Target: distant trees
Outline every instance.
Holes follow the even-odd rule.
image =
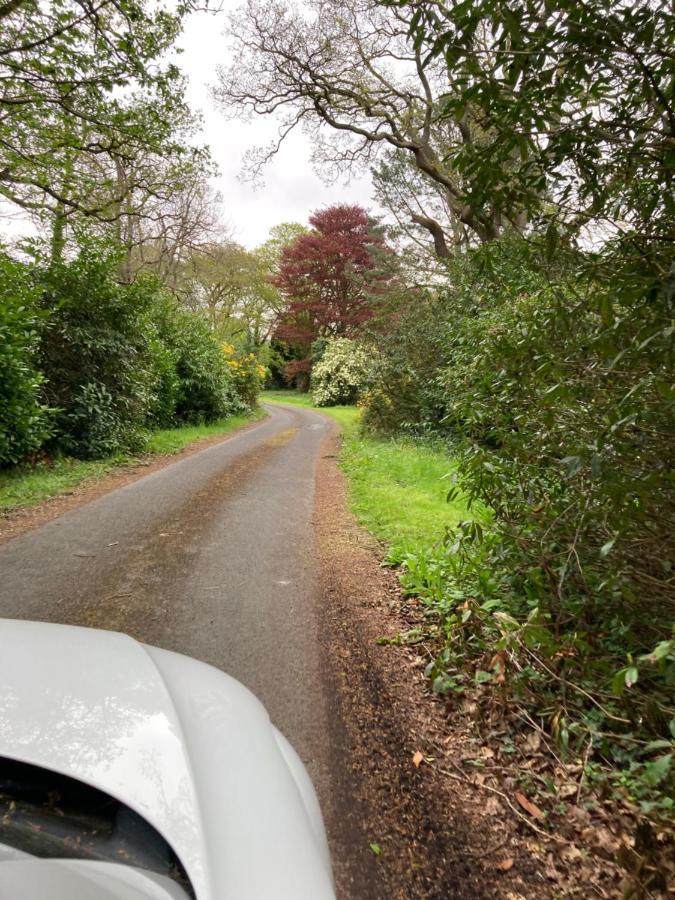
[[[394,254],[385,241],[381,230],[362,207],[339,204],[314,213],[309,219],[314,230],[298,237],[283,250],[277,276],[272,280],[285,299],[286,304],[278,319],[275,336],[296,348],[296,358],[286,368],[287,376],[307,375],[311,368],[311,346],[318,338],[350,337],[371,317],[391,286],[394,274]]]
[[[183,264],[177,286],[177,290],[184,303],[192,309],[205,315],[213,331],[221,339],[236,346],[240,350],[269,356],[269,342],[286,302],[275,282],[279,269],[284,248],[300,236],[308,232],[307,228],[297,223],[283,223],[272,228],[267,240],[251,251],[227,238],[205,242],[193,249]]]
[[[253,345],[261,345],[268,335],[270,325],[263,322],[274,309],[277,292],[270,282],[271,272],[257,254],[232,241],[208,243],[197,249],[189,258],[184,266],[181,290],[189,307],[204,313],[213,331],[223,339]]]
[[[205,246],[222,238],[224,231],[221,221],[222,211],[222,197],[210,187],[207,178],[209,168],[202,159],[189,166],[182,166],[175,161],[163,162],[155,159],[154,185],[151,190],[133,166],[124,175],[127,194],[113,223],[104,222],[97,225],[96,230],[116,241],[125,250],[119,273],[122,280],[130,283],[139,272],[151,272],[159,277],[163,284],[175,293],[179,291],[181,277],[188,260]],[[91,223],[85,228],[89,232],[95,229]]]

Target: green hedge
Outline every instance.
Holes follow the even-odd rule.
[[[151,277],[139,277],[132,285],[118,282],[119,256],[117,250],[100,241],[85,242],[74,259],[56,264],[28,263],[0,256],[0,371],[0,465],[15,464],[43,447],[49,452],[90,459],[143,449],[149,429],[211,422],[242,412],[247,404],[239,395],[221,348],[202,317],[184,309]]]
[[[51,431],[51,418],[48,411],[40,401],[40,391],[44,379],[37,366],[36,356],[39,342],[40,318],[38,304],[39,291],[32,279],[29,268],[0,252],[0,465],[14,464],[41,447]]]
[[[675,735],[675,646],[672,629],[673,520],[675,508],[672,473],[673,420],[672,335],[668,297],[651,290],[615,293],[610,258],[570,252],[553,266],[533,240],[497,242],[466,254],[451,264],[446,285],[424,303],[400,314],[395,334],[377,341],[381,360],[377,383],[366,401],[365,422],[371,429],[431,431],[444,437],[458,466],[455,486],[470,501],[492,509],[491,525],[469,522],[425,553],[403,561],[407,588],[424,596],[447,641],[430,674],[438,691],[452,691],[478,679],[486,691],[507,692],[543,716],[564,752],[593,745],[593,764],[609,766],[615,782],[648,812],[673,809],[666,792],[675,772],[670,741]]]
[[[154,300],[155,286],[142,280],[132,285],[120,284],[116,278],[117,255],[99,245],[92,244],[83,248],[73,261],[51,266],[40,272],[43,286],[43,306],[47,316],[42,334],[40,359],[45,378],[43,394],[47,403],[56,410],[55,430],[51,443],[53,449],[81,458],[97,458],[143,447],[143,431],[151,406],[155,376],[148,330],[145,325]]]

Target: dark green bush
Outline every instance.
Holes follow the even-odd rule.
[[[118,259],[115,253],[99,243],[84,246],[74,261],[51,266],[43,271],[43,303],[48,315],[42,336],[41,361],[46,380],[43,391],[47,403],[56,410],[53,445],[57,450],[83,458],[95,458],[142,447],[146,422],[152,405],[155,376],[150,336],[146,326],[148,314],[156,300],[157,288],[153,281],[140,280],[131,285],[121,284],[116,279]]]
[[[165,298],[155,313],[157,333],[173,364],[173,371],[162,369],[159,396],[164,398],[164,406],[167,410],[170,401],[174,404],[171,419],[174,423],[208,423],[229,415],[240,414],[247,407],[238,395],[221,347],[204,319],[179,307],[173,300]]]
[[[52,445],[56,450],[86,459],[143,449],[147,427],[168,427],[185,423],[210,422],[242,410],[218,343],[201,317],[180,307],[151,277],[140,277],[130,285],[117,281],[118,257],[116,251],[98,242],[85,245],[75,260],[42,270],[43,302],[47,316],[41,343],[41,362],[46,379],[42,391],[47,402],[56,412]]]
[[[50,433],[51,421],[49,413],[39,399],[42,378],[37,365],[37,355],[40,320],[37,301],[39,293],[32,279],[30,268],[0,252],[0,465],[15,464],[27,455],[38,450]]]
[[[177,424],[176,407],[180,391],[180,380],[176,370],[176,357],[174,352],[160,335],[160,328],[157,320],[161,318],[156,306],[152,308],[151,313],[152,318],[148,324],[149,331],[151,335],[149,346],[152,359],[152,368],[154,376],[152,394],[148,411],[147,422],[149,427],[158,429],[169,428]],[[160,311],[168,301],[166,298],[161,298],[159,302]]]
[[[428,291],[418,293],[413,303],[408,301],[396,312],[394,321],[385,320],[384,328],[375,327],[371,330],[373,370],[372,387],[363,397],[363,424],[366,429],[390,434],[399,431],[418,433],[442,431],[442,421],[446,410],[447,398],[440,379],[440,373],[449,360],[446,332],[451,316],[445,295]]]
[[[592,747],[592,763],[613,773],[610,777],[647,812],[669,813],[668,786],[675,773],[670,742],[675,735],[675,649],[672,626],[675,496],[672,477],[673,418],[671,309],[669,296],[647,287],[648,278],[633,277],[633,290],[617,292],[610,246],[602,255],[561,253],[554,268],[533,241],[494,242],[453,262],[446,288],[427,309],[410,311],[400,320],[414,325],[379,345],[386,359],[380,380],[366,406],[366,424],[437,431],[447,439],[459,464],[458,488],[472,501],[491,508],[493,516],[485,531],[469,523],[427,556],[404,561],[406,586],[425,597],[447,645],[430,671],[437,690],[453,690],[477,679],[485,688],[530,704],[565,751]],[[431,583],[423,572],[443,573]]]

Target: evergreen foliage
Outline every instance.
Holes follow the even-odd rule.
[[[37,290],[29,270],[3,253],[0,258],[0,466],[16,463],[29,454],[38,451],[50,433],[51,423],[48,411],[40,401],[40,391],[43,379],[36,362],[40,321]]]
[[[82,458],[96,458],[143,447],[143,431],[151,406],[154,375],[148,334],[144,324],[154,297],[154,287],[144,280],[128,286],[116,281],[117,255],[99,244],[91,244],[83,249],[74,261],[46,267],[41,275],[44,287],[43,304],[47,316],[41,342],[40,362],[46,379],[43,391],[46,402],[56,410],[55,431],[51,444],[53,449]]]
[[[218,343],[202,316],[184,309],[150,276],[141,276],[132,285],[118,282],[119,252],[102,241],[85,243],[76,257],[69,262],[23,263],[4,256],[0,262],[0,321],[3,403],[0,424],[0,464],[16,463],[42,448],[88,460],[144,448],[148,429],[213,422],[245,410],[251,402],[250,392],[241,395]]]
[[[429,671],[437,692],[460,690],[480,670],[485,692],[504,690],[545,718],[564,752],[581,751],[592,741],[596,766],[609,772],[617,788],[628,779],[630,795],[648,814],[669,815],[669,766],[656,784],[644,780],[651,763],[662,756],[675,732],[675,647],[672,630],[672,587],[674,495],[671,472],[673,438],[672,330],[667,307],[647,294],[637,298],[617,297],[611,280],[602,277],[603,259],[579,252],[549,262],[543,245],[518,240],[492,243],[457,259],[449,269],[448,286],[413,309],[404,310],[395,334],[378,335],[379,369],[363,410],[366,428],[443,436],[455,460],[452,495],[458,490],[475,505],[492,509],[491,523],[469,521],[449,533],[439,547],[403,559],[405,588],[423,596],[448,643]],[[657,742],[653,754],[635,755],[644,743]]]
[[[675,231],[673,192],[672,16],[652,3],[509,2],[505,0],[413,4],[391,1],[412,15],[411,38],[426,62],[446,60],[449,85],[438,114],[460,123],[464,117],[480,127],[483,139],[456,141],[445,159],[463,177],[459,199],[472,208],[491,208],[514,226],[481,246],[454,255],[420,303],[400,309],[395,333],[377,332],[378,371],[364,410],[368,428],[440,435],[453,455],[453,498],[458,490],[472,503],[492,509],[490,523],[474,518],[450,530],[436,547],[399,556],[405,589],[424,598],[441,651],[428,670],[435,691],[448,694],[478,683],[486,698],[523,710],[547,729],[565,760],[574,752],[585,759],[585,776],[660,824],[672,817],[675,782],[675,635],[672,630],[675,496],[672,477],[674,425],[672,236]]]

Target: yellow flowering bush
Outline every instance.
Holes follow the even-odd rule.
[[[255,406],[263,383],[267,373],[266,367],[260,363],[255,353],[251,352],[245,353],[238,352],[232,344],[225,342],[221,347],[237,393],[242,401],[249,407]]]

